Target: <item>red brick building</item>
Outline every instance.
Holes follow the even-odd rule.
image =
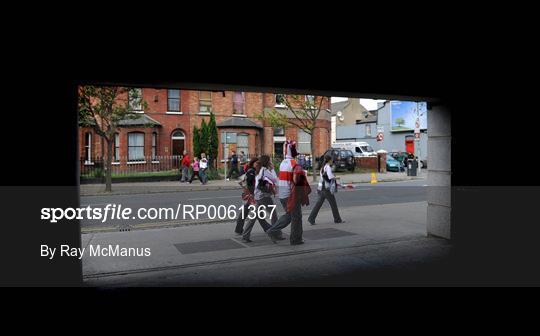
[[[284,129],[272,128],[267,122],[263,122],[256,117],[274,108],[287,110],[280,102],[280,95],[266,93],[226,91],[222,92],[142,88],[142,96],[147,105],[144,110],[140,109],[141,117],[124,121],[116,137],[113,156],[118,170],[126,167],[159,162],[161,157],[181,155],[184,149],[192,155],[193,145],[192,133],[194,125],[199,127],[204,118],[208,123],[211,111],[215,115],[220,142],[218,159],[222,160],[224,156],[228,157],[232,150],[242,151],[250,155],[272,154],[281,156],[283,143],[287,137],[299,142],[298,148],[300,153],[310,154],[310,136],[297,128],[288,126]],[[79,127],[79,147],[82,164],[91,165],[94,158],[106,156],[106,144],[90,127]],[[330,145],[330,114],[322,111],[314,134],[316,145],[316,156],[321,155]],[[330,109],[330,98],[324,96],[322,109]],[[313,99],[309,95],[303,99]]]

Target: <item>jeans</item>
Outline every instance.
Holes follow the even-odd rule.
[[[189,168],[187,166],[183,166],[182,169],[182,173],[181,182],[187,182],[189,179]]]
[[[335,223],[341,222],[341,218],[339,212],[336,200],[334,194],[330,193],[331,192],[324,188],[319,192],[319,197],[316,203],[312,209],[308,219],[309,223],[314,223],[320,209],[326,198],[330,205]]]
[[[270,235],[275,235],[290,224],[291,224],[290,242],[294,243],[302,241],[302,235],[303,231],[302,226],[302,222],[301,203],[295,204],[295,205],[291,212],[287,212],[287,204],[288,198],[280,199],[280,201],[285,211],[285,212],[266,232]]]
[[[274,204],[271,197],[263,197],[262,199],[258,200],[255,206],[255,211],[256,217],[252,219],[248,219],[248,221],[243,231],[243,239],[250,239],[251,232],[256,220],[258,220],[261,226],[266,233],[271,226],[266,220],[266,218],[271,211],[272,215],[271,220],[273,226],[277,221],[277,216],[276,212],[266,207]],[[261,218],[258,218],[258,211],[259,207],[265,207],[265,217]],[[247,205],[245,215],[247,216],[251,213],[247,208],[250,205]],[[276,233],[276,236],[282,236],[281,230]]]
[[[200,179],[203,184],[206,184],[207,182],[206,170],[207,168],[203,169],[200,169],[199,174]]]
[[[250,204],[247,201],[243,206],[243,210],[241,209],[238,213],[235,231],[235,233],[242,234],[245,221],[246,218],[245,218],[249,210],[248,209],[248,208]],[[245,215],[243,216],[242,217],[242,212]]]

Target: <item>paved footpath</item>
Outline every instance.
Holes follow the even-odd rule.
[[[191,184],[174,181],[152,182],[121,183],[113,184],[113,193],[104,193],[105,187],[103,184],[84,184],[80,186],[80,196],[100,196],[134,194],[145,194],[187,191],[222,190],[241,189],[237,181],[216,180],[209,181],[205,186],[196,181]],[[382,174],[376,174],[377,180],[380,182],[404,181],[416,179],[425,179],[427,176],[427,172],[423,172],[420,176],[414,177],[408,176],[404,173],[389,172]],[[368,172],[363,174],[350,174],[336,175],[341,176],[340,183],[345,186],[349,184],[358,183],[370,183],[372,179],[372,175]]]
[[[121,232],[88,233],[82,235],[82,247],[97,246],[118,245],[122,247],[147,247],[151,249],[151,257],[91,257],[86,255],[83,259],[83,271],[85,283],[90,286],[175,285],[261,285],[292,281],[295,276],[305,277],[309,274],[316,276],[327,269],[328,273],[345,271],[336,267],[348,259],[351,263],[340,267],[371,267],[385,263],[420,262],[425,258],[438,258],[448,252],[449,245],[443,240],[426,237],[426,220],[427,206],[425,202],[348,207],[342,210],[342,216],[347,223],[333,224],[330,210],[320,211],[316,226],[311,226],[304,220],[304,245],[292,246],[285,240],[273,245],[257,223],[253,231],[252,243],[245,243],[233,233],[234,223],[228,222],[210,225],[202,225]],[[283,231],[288,236],[289,227]],[[350,258],[358,253],[358,257]]]

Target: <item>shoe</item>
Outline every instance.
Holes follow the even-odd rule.
[[[314,226],[312,225],[316,225],[316,223],[308,220],[309,224],[310,222],[310,225]]]
[[[301,241],[295,242],[291,242],[290,245],[300,245],[305,243],[303,240]]]
[[[230,178],[225,179],[228,181],[230,181]]]
[[[253,241],[248,238],[244,238],[242,240],[245,242],[250,243]]]
[[[267,234],[271,240],[274,244],[277,244],[277,240],[278,240],[276,237],[269,233],[267,233]]]
[[[288,239],[282,236],[275,237],[276,240],[285,240]]]
[[[343,220],[340,220],[333,223],[337,224],[341,224],[347,222]]]

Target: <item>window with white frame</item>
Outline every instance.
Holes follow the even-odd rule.
[[[142,105],[142,89],[140,88],[136,88],[134,89],[130,89],[128,90],[128,94],[129,104],[134,113],[144,113]]]
[[[237,154],[239,154],[243,151],[245,155],[249,155],[249,135],[247,134],[239,133],[237,136]]]
[[[154,132],[152,134],[152,144],[151,157],[152,161],[157,161],[157,134],[158,133]]]
[[[283,107],[286,106],[285,97],[285,95],[283,94],[276,94],[275,97],[275,106],[279,106]]]
[[[202,113],[210,113],[212,110],[212,92],[208,91],[199,91],[199,112]]]
[[[299,129],[298,132],[298,152],[302,154],[311,154],[311,135],[306,132],[303,130]]]
[[[114,147],[113,158],[115,162],[119,162],[120,160],[119,154],[120,150],[120,137],[118,133],[115,133],[114,138]]]
[[[234,92],[233,95],[233,114],[238,114],[243,115],[244,113],[244,108],[245,96],[244,92]]]
[[[372,135],[372,131],[371,124],[365,124],[365,130],[366,136],[371,137]]]
[[[144,161],[144,133],[140,132],[132,132],[128,134],[128,161]]]
[[[167,111],[172,112],[180,112],[180,90],[176,89],[169,89],[167,92]]]
[[[309,107],[310,106],[314,106],[315,102],[315,96],[313,95],[306,95],[305,98],[305,100]]]
[[[285,135],[285,131],[284,127],[274,127],[273,130],[273,135],[276,136],[283,136]]]
[[[91,155],[92,139],[92,135],[90,132],[86,132],[85,135],[84,157],[85,163],[91,163],[91,159],[92,159]]]

